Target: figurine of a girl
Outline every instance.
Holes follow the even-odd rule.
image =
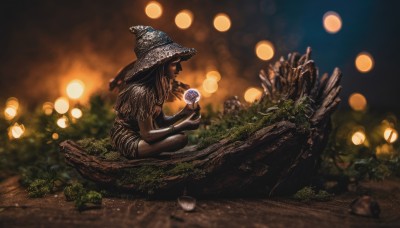
[[[137,57],[137,60],[125,67],[110,84],[110,90],[118,86],[120,90],[114,109],[115,109],[117,116],[110,133],[111,139],[114,145],[122,155],[130,159],[147,157],[156,155],[162,152],[170,152],[178,150],[184,147],[187,143],[187,137],[182,131],[198,129],[200,123],[199,106],[194,109],[192,105],[188,105],[174,116],[165,116],[162,109],[164,103],[173,96],[181,97],[183,92],[188,86],[175,80],[182,68],[181,62],[189,59],[196,53],[196,49],[183,47],[170,39],[166,33],[156,30],[149,26],[134,26],[129,29],[136,36],[136,46],[134,50]]]

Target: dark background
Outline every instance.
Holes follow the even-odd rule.
[[[196,0],[192,1],[176,0],[159,0],[164,8],[162,17],[156,20],[148,18],[143,11],[148,1],[143,0],[135,1],[52,1],[48,0],[40,1],[15,0],[2,2],[0,8],[0,102],[11,96],[17,97],[31,107],[48,100],[53,100],[61,94],[63,80],[71,69],[79,69],[78,65],[95,73],[85,80],[96,82],[96,89],[107,90],[107,82],[122,67],[134,59],[132,35],[127,31],[130,26],[140,24],[150,25],[166,32],[177,42],[198,49],[198,55],[183,65],[184,69],[183,77],[198,77],[209,68],[216,68],[221,72],[222,78],[215,102],[235,94],[241,95],[248,86],[258,86],[258,71],[267,66],[268,62],[261,61],[254,55],[254,46],[259,40],[267,39],[274,43],[276,52],[273,61],[292,51],[305,52],[307,45],[313,48],[313,57],[320,69],[320,74],[326,72],[331,73],[336,65],[344,72],[342,97],[345,102],[352,92],[359,92],[365,95],[371,108],[386,110],[396,110],[400,109],[399,66],[399,6],[398,1],[358,0],[354,1],[337,0],[333,1],[289,1],[267,0],[234,1],[230,0]],[[330,34],[325,31],[322,24],[322,17],[328,11],[336,11],[342,18],[342,28],[337,34]],[[362,51],[368,51],[374,58],[375,64],[373,70],[365,74],[358,72],[354,65],[355,57]],[[194,24],[187,30],[179,30],[174,23],[174,17],[181,9],[190,9],[194,15]],[[226,33],[217,32],[212,25],[214,15],[223,11],[231,17],[232,28]],[[193,79],[192,83],[199,84],[198,80]],[[346,107],[347,101],[341,105]]]

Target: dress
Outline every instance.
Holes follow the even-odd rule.
[[[143,121],[151,116],[155,119],[160,114],[161,108],[157,101],[156,97],[152,89],[144,86],[136,85],[130,85],[119,94],[115,108],[117,115],[112,128],[111,127],[110,136],[111,140],[114,146],[121,154],[123,156],[129,159],[138,158],[138,146],[141,139],[138,119]]]

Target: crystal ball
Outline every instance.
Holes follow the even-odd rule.
[[[192,88],[185,91],[184,95],[184,99],[187,104],[193,104],[199,101],[200,99],[200,92],[196,89],[192,89]]]

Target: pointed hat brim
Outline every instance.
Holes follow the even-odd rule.
[[[128,82],[137,75],[150,69],[165,63],[175,58],[180,57],[182,61],[186,61],[196,54],[196,50],[194,48],[190,48],[184,47],[174,42],[168,44],[157,47],[145,53],[142,57],[137,59],[135,63],[132,65],[131,69],[127,69],[127,72],[125,77],[125,81]]]

